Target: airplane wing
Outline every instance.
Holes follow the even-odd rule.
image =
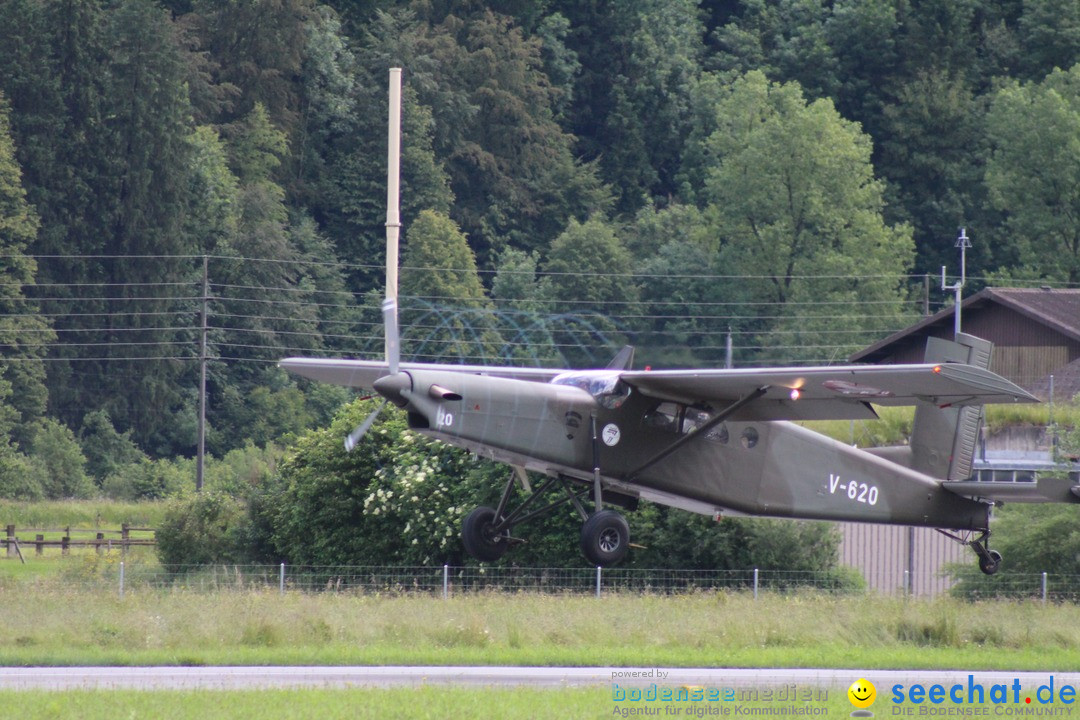
[[[344,386],[371,389],[375,380],[390,373],[387,361],[374,361],[293,357],[280,360],[279,366],[301,376],[314,380]],[[400,364],[401,370],[429,370],[448,371],[497,377],[547,382],[565,370],[555,369],[502,367],[496,366],[432,364],[406,362]]]
[[[615,371],[623,381],[643,394],[662,400],[722,406],[733,402],[764,386],[770,387],[764,396],[739,411],[732,419],[764,421],[773,420],[872,419],[878,417],[870,404],[889,406],[913,405],[922,400],[940,406],[956,406],[1039,401],[1034,396],[993,372],[973,366],[954,363],[904,365],[872,365],[746,369]],[[389,373],[387,362],[342,359],[288,358],[281,361],[280,366],[303,377],[329,383],[360,388],[371,388],[375,380]],[[413,363],[401,363],[402,370],[436,370],[542,382],[547,382],[567,371],[556,369]],[[612,369],[577,372],[612,374]]]
[[[941,407],[1039,401],[1035,397],[1010,381],[990,371],[970,365],[944,363],[940,364],[836,366],[795,368],[633,371],[621,372],[621,379],[640,392],[657,398],[686,403],[728,404],[764,386],[769,388],[765,395],[738,412],[732,419],[765,421],[772,420],[870,419],[878,417],[869,405],[898,406],[927,402]]]

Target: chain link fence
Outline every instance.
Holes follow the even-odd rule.
[[[912,594],[908,588],[932,586],[904,573],[892,591],[870,590],[857,570],[846,567],[828,571],[718,570],[689,570],[618,568],[551,568],[429,566],[330,566],[232,565],[165,567],[152,564],[106,563],[92,571],[65,578],[65,583],[118,593],[147,591],[182,591],[204,593],[236,591],[301,592],[349,592],[373,595],[421,594],[447,598],[475,593],[534,593],[602,596],[606,593],[669,594],[703,592],[787,593],[808,592],[905,597]],[[945,595],[971,600],[994,599],[1034,600],[1044,602],[1080,602],[1080,576],[1044,573],[1012,574],[988,577],[959,568],[945,591],[919,595],[924,598]]]

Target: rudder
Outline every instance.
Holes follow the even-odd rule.
[[[930,403],[919,403],[916,408],[910,444],[912,468],[931,476],[953,481],[970,479],[984,411],[983,406],[948,407],[942,408]],[[927,342],[925,361],[929,363],[957,362],[988,369],[992,352],[992,342],[959,332],[954,341],[930,337]]]

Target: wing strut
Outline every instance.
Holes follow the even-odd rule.
[[[627,480],[632,481],[640,474],[698,437],[706,433],[745,406],[763,396],[768,390],[770,386],[762,386],[736,401],[723,410],[692,432],[685,435],[677,440],[627,475]]]

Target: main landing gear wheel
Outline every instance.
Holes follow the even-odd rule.
[[[496,534],[494,530],[496,523],[496,512],[492,507],[480,506],[471,511],[464,519],[462,526],[462,540],[467,553],[478,560],[485,562],[494,562],[500,560],[506,552],[509,546],[509,538],[503,534]]]
[[[627,521],[619,512],[604,510],[595,513],[587,519],[582,528],[581,547],[585,556],[593,565],[604,566],[615,565],[624,558],[629,548],[629,529]]]

